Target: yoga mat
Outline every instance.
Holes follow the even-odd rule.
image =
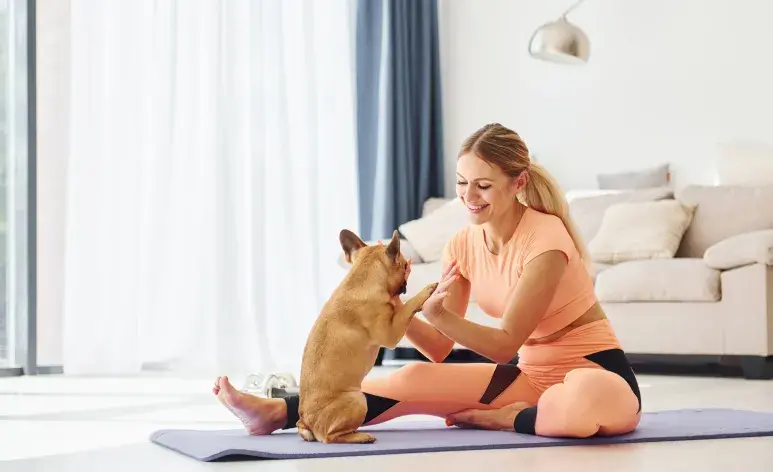
[[[302,441],[295,429],[276,432],[267,436],[249,436],[242,430],[161,430],[151,434],[150,441],[200,461],[266,459],[292,459],[471,450],[611,444],[766,436],[773,436],[773,413],[768,413],[727,409],[689,409],[644,413],[637,430],[629,434],[613,437],[596,437],[581,439],[548,438],[503,431],[473,430],[446,427],[442,420],[417,422],[399,421],[361,428],[376,435],[377,441],[371,444],[326,444]]]

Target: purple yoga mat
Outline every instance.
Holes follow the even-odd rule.
[[[596,437],[585,439],[548,438],[501,431],[471,430],[445,427],[444,421],[392,422],[361,429],[373,433],[378,439],[372,444],[326,444],[305,442],[297,434],[296,429],[277,432],[268,436],[249,436],[242,430],[209,431],[197,430],[160,430],[150,436],[152,442],[201,461],[265,459],[291,459],[471,450],[610,444],[767,436],[773,436],[773,413],[725,409],[688,409],[645,413],[636,431],[616,437]]]

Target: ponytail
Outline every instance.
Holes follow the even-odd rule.
[[[539,163],[531,161],[528,169],[529,179],[522,196],[522,203],[538,211],[556,216],[561,219],[569,234],[586,267],[589,268],[591,259],[587,248],[576,225],[570,215],[568,203],[560,186],[554,177]]]

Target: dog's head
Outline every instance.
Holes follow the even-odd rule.
[[[388,244],[368,245],[352,232],[345,229],[340,232],[339,239],[347,262],[353,264],[358,261],[367,262],[368,267],[381,267],[386,275],[387,290],[393,295],[405,294],[407,290],[407,276],[408,262],[400,251],[400,239],[398,231],[394,231],[392,238]]]

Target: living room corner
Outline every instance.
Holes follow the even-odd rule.
[[[596,470],[770,470],[773,458],[773,213],[773,147],[770,112],[773,108],[772,3],[760,0],[605,1],[600,0],[0,0],[0,230],[4,246],[0,260],[0,468],[3,472],[136,469],[353,471],[365,468],[425,470],[485,467],[490,470],[581,468]],[[568,214],[588,252],[588,286],[622,350],[591,339],[573,346],[590,374],[582,390],[566,376],[550,386],[541,385],[572,362],[521,362],[526,340],[509,363],[482,342],[476,352],[436,327],[430,334],[450,346],[447,356],[427,356],[406,333],[394,347],[372,347],[376,362],[367,374],[366,417],[377,440],[370,445],[305,442],[294,424],[308,334],[351,268],[339,232],[350,229],[370,245],[386,244],[396,230],[402,255],[410,264],[402,303],[441,279],[453,240],[478,224],[487,204],[470,202],[469,195],[489,196],[459,175],[459,160],[482,152],[461,152],[472,133],[495,122],[515,132],[524,152],[502,151],[523,170],[511,179],[517,183],[535,162],[556,178]],[[504,313],[492,313],[491,280],[472,286],[463,320],[490,330],[490,346],[505,340]],[[473,404],[486,411],[524,408],[488,432],[446,420],[447,410]],[[571,426],[595,405],[613,410],[587,437],[546,433]],[[257,434],[267,422],[254,405],[270,404],[284,415],[270,434]],[[618,435],[608,432],[625,419],[612,408],[625,404],[638,427]],[[516,280],[523,274],[522,254],[501,273]],[[628,396],[601,393],[600,385],[611,378]],[[548,349],[576,327],[570,325],[545,337]],[[556,407],[556,391],[575,393],[569,407]],[[352,350],[334,361],[346,366],[364,353]],[[533,210],[522,192],[506,204]],[[414,316],[429,325],[436,322],[420,311]],[[381,301],[399,306],[392,293]]]

